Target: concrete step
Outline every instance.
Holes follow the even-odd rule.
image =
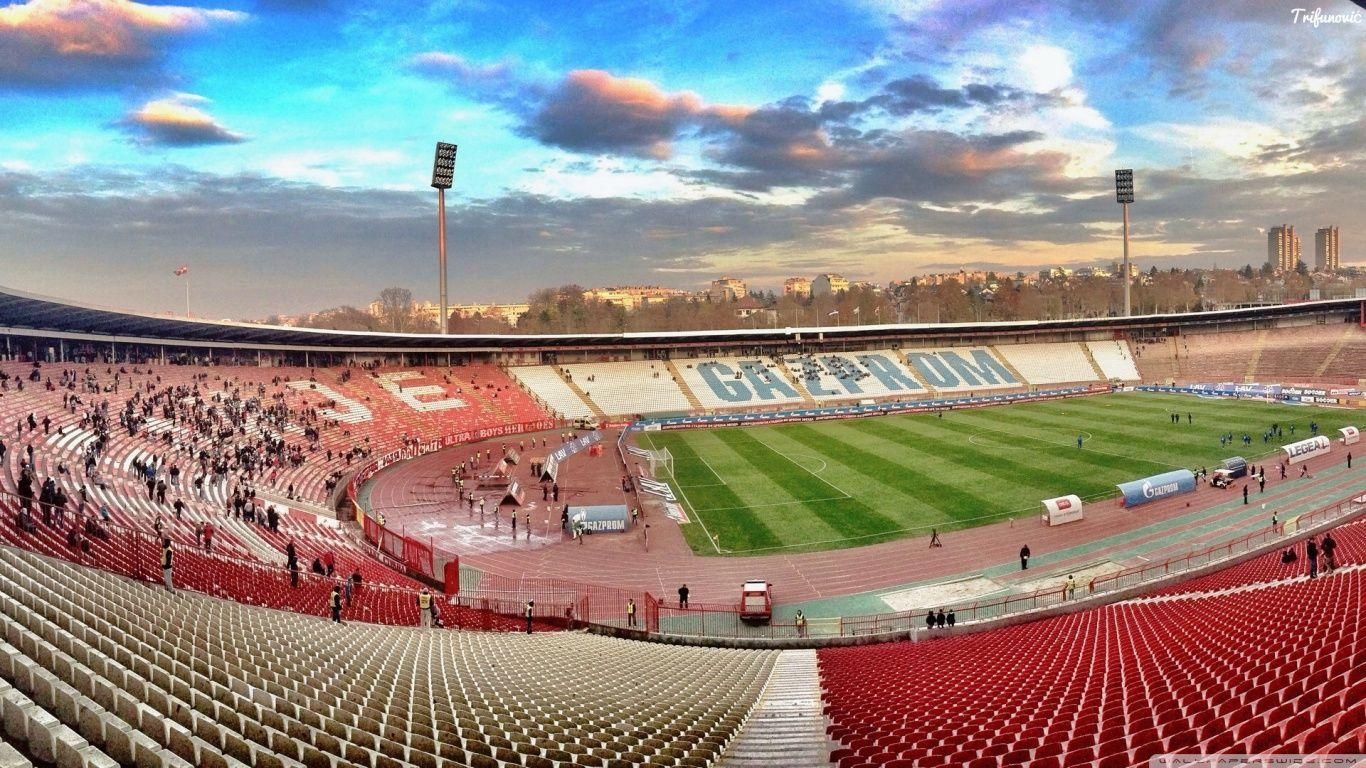
[[[762,766],[797,766],[815,768],[830,765],[829,754],[833,746],[826,737],[827,720],[823,714],[823,702],[816,662],[816,650],[782,650],[760,699],[741,732],[728,746],[718,763],[721,768],[758,768]]]

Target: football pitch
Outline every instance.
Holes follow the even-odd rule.
[[[1310,437],[1310,422],[1317,421],[1320,433],[1336,439],[1339,427],[1356,423],[1359,412],[1253,401],[1129,392],[929,414],[900,415],[740,428],[692,429],[639,433],[640,446],[671,451],[674,477],[668,478],[692,523],[681,526],[691,547],[699,554],[766,554],[861,546],[897,538],[983,525],[1006,518],[1041,514],[1040,500],[1071,493],[1089,501],[1117,496],[1115,484],[1178,468],[1216,467],[1222,458],[1238,455],[1254,463],[1279,461],[1279,445]],[[1275,422],[1285,435],[1264,442],[1262,435]],[[1220,436],[1232,432],[1235,441],[1221,447]],[[1250,447],[1241,442],[1245,433],[1253,437]],[[1172,424],[1171,413],[1180,413],[1180,424]]]

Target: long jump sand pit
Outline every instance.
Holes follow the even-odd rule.
[[[996,581],[985,577],[974,577],[961,580],[937,584],[925,585],[881,594],[879,597],[894,611],[907,611],[961,603],[986,596],[1004,589],[1003,585]]]
[[[1026,594],[1031,592],[1062,588],[1066,586],[1068,574],[1073,575],[1075,584],[1079,590],[1084,590],[1092,579],[1112,574],[1125,570],[1124,566],[1112,561],[1103,561],[1084,566],[1072,571],[1053,573],[1039,579],[1015,583],[1015,591]]]

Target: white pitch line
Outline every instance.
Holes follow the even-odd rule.
[[[772,452],[788,461],[790,463],[802,469],[843,495],[843,498],[847,499],[854,498],[851,494],[822,477],[816,472],[792,459],[790,456],[755,438],[755,440]]]
[[[696,511],[717,512],[766,508],[839,500],[846,500],[851,497],[845,496],[823,498],[794,500],[789,501],[764,504],[754,504],[732,507],[708,508]]]
[[[674,484],[682,501],[693,513],[693,517],[702,528],[713,548],[718,555],[723,554],[720,548],[717,540],[710,532],[705,525],[705,523],[697,509],[688,498],[681,485],[678,485],[675,478]],[[649,442],[652,450],[656,447],[654,441],[647,433],[642,433]],[[717,479],[721,479],[718,474]]]

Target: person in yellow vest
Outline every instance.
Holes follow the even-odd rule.
[[[636,627],[636,605],[634,599],[630,598],[627,603],[626,610],[628,627]]]
[[[532,634],[532,627],[534,607],[534,600],[528,600],[524,605],[524,614],[526,625],[526,634]]]
[[[161,565],[163,573],[163,579],[165,587],[168,591],[174,591],[172,571],[173,552],[171,539],[168,537],[162,539]]]
[[[794,619],[794,623],[798,637],[806,637],[806,618],[802,610],[798,609],[796,612]]]
[[[432,606],[432,596],[428,589],[424,588],[417,597],[417,603],[420,615],[419,620],[422,627],[427,628],[431,628]]]

